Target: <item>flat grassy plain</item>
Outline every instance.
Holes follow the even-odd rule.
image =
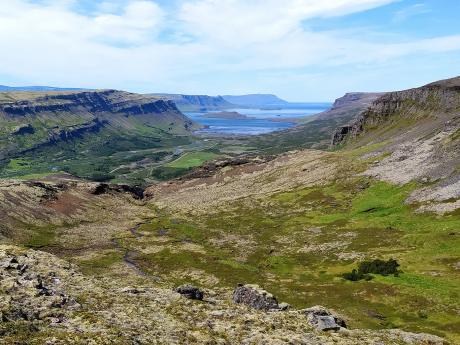
[[[210,152],[187,152],[181,156],[177,159],[165,165],[168,167],[175,168],[187,168],[196,167],[201,165],[205,162],[213,159],[217,157],[218,155],[214,153]]]

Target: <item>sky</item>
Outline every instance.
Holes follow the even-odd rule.
[[[456,0],[88,0],[0,0],[0,84],[16,86],[25,85],[47,85],[64,87],[111,88],[144,93],[157,92],[219,95],[226,94],[272,93],[291,101],[331,101],[347,92],[401,90],[460,75],[460,1]]]

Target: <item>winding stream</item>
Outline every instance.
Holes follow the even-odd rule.
[[[134,260],[136,252],[125,247],[120,243],[121,238],[113,238],[112,241],[116,249],[124,252],[123,257],[123,262],[139,276],[146,277],[158,281],[162,279],[158,277],[149,274],[142,270]],[[143,222],[137,224],[133,227],[129,229],[130,233],[136,238],[141,238],[145,236],[137,230],[143,225],[148,223],[147,222]]]

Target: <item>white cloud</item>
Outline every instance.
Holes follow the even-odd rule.
[[[393,19],[396,22],[402,22],[412,17],[424,14],[430,13],[432,11],[431,10],[426,4],[422,3],[417,3],[402,9],[396,12]]]
[[[273,40],[278,40],[295,31],[300,29],[301,22],[307,19],[317,17],[330,17],[348,14],[361,11],[393,2],[396,0],[339,0],[329,1],[307,0],[255,0],[251,1],[237,0],[202,0],[198,1],[187,1],[181,6],[179,17],[184,24],[185,29],[197,37],[234,45],[261,43],[267,43]]]
[[[138,90],[210,93],[229,92],[233,89],[243,89],[245,84],[256,92],[268,86],[283,88],[288,92],[290,79],[293,83],[300,81],[295,76],[298,69],[318,69],[364,65],[379,66],[405,56],[431,54],[460,50],[460,36],[449,36],[409,41],[377,41],[365,32],[357,34],[349,31],[315,31],[308,29],[308,20],[343,15],[382,6],[395,0],[211,0],[179,0],[176,7],[163,7],[154,1],[117,0],[100,2],[92,13],[75,12],[76,0],[52,0],[39,4],[26,0],[0,0],[0,74],[31,83],[92,87],[109,87]],[[267,73],[267,78],[258,78],[259,88],[254,83],[254,73]],[[279,83],[273,81],[278,77]]]

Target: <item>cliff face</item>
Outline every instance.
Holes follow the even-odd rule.
[[[458,168],[460,161],[460,77],[440,81],[418,88],[397,92],[391,92],[380,97],[354,121],[347,125],[339,127],[335,132],[332,139],[332,146],[346,144],[346,149],[364,148],[366,152],[365,158],[374,157],[375,161],[363,174],[393,183],[404,184],[416,180],[422,187],[412,193],[408,201],[423,204],[418,210],[436,212],[441,214],[452,212],[460,208],[460,174]]]
[[[350,92],[339,98],[335,100],[333,105],[330,110],[324,113],[328,113],[332,111],[341,110],[349,108],[357,108],[363,106],[368,106],[380,96],[384,95],[384,93],[377,93],[355,92]]]
[[[376,99],[383,93],[368,93],[356,92],[347,94],[335,101],[331,109],[310,117],[309,121],[283,131],[275,132],[259,136],[255,136],[249,139],[251,145],[259,148],[265,152],[272,154],[302,148],[326,149],[330,146],[331,136],[334,133],[335,129],[348,123],[354,119]]]
[[[31,116],[40,116],[47,113],[70,113],[76,116],[86,114],[94,117],[107,113],[127,115],[154,114],[166,112],[177,115],[182,120],[187,119],[181,115],[174,102],[147,96],[138,95],[126,92],[111,90],[105,90],[103,91],[67,92],[63,93],[50,93],[43,96],[38,94],[16,93],[12,93],[10,100],[4,98],[0,105],[0,115],[6,119],[13,119],[18,117]]]
[[[99,90],[101,91],[61,92],[22,92],[0,93],[0,157],[12,152],[18,152],[80,137],[86,134],[97,133],[103,130],[133,132],[143,130],[149,132],[161,130],[171,134],[186,134],[197,125],[179,111],[174,102],[154,97],[113,90]]]
[[[425,119],[431,119],[435,120],[447,115],[457,113],[460,109],[460,77],[455,78],[430,84],[419,88],[396,92],[391,92],[383,95],[374,101],[367,110],[363,111],[360,116],[349,124],[338,128],[333,135],[332,142],[332,146],[342,144],[348,140],[356,138],[364,133],[383,126],[394,124],[398,122],[415,125]]]
[[[151,94],[154,96],[159,97],[165,100],[173,101],[176,105],[181,111],[200,111],[217,110],[221,110],[231,108],[236,106],[228,102],[222,97],[220,96],[194,95],[170,94]]]

